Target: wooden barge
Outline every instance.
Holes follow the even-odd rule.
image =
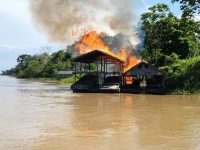
[[[124,63],[124,61],[104,52],[100,50],[96,50],[77,57],[72,60],[74,64],[73,65],[73,72],[75,79],[75,83],[70,87],[74,92],[99,93],[103,92],[104,93],[145,93],[164,94],[165,92],[162,79],[163,75],[159,70],[152,65],[146,62],[141,62],[126,72],[124,73],[122,72]],[[90,66],[95,65],[96,70],[92,70]]]

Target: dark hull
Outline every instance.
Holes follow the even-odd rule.
[[[84,86],[79,84],[75,84],[71,86],[72,91],[76,93],[120,93],[120,89],[119,87],[113,88],[110,87],[112,86],[105,86],[107,87],[103,86],[90,86],[84,85]]]
[[[79,93],[125,93],[140,94],[142,93],[147,94],[156,94],[161,95],[166,94],[166,93],[165,89],[140,89],[142,88],[138,89],[134,89],[126,88],[128,89],[124,88],[120,89],[119,88],[113,89],[108,88],[94,87],[82,88],[77,87],[79,86],[75,86],[71,88],[74,91],[72,92]]]

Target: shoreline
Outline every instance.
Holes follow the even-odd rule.
[[[62,79],[58,80],[60,79],[48,78],[28,78],[24,80],[33,81],[40,82],[49,83],[53,83],[61,85],[70,85],[74,83],[70,82],[66,82],[69,80],[64,79]]]
[[[75,82],[71,82],[71,80],[73,77],[69,80],[69,78],[66,78],[59,80],[51,78],[37,78],[39,79],[35,78],[34,78],[30,80],[38,81],[42,82],[55,83],[62,85],[71,85]],[[179,90],[176,89],[171,91],[167,90],[166,94],[163,95],[175,95],[173,96],[177,95],[181,95],[179,96],[184,95],[200,95],[200,92],[191,92],[183,90],[181,92],[180,88]]]
[[[74,83],[73,81],[72,83],[72,78],[57,79],[55,78],[21,78],[23,79],[31,81],[35,81],[49,83],[54,83],[62,85],[70,85]]]
[[[5,76],[14,77],[18,79],[22,79],[30,81],[42,82],[47,83],[53,83],[63,85],[72,85],[74,82],[74,78],[73,76],[69,78],[60,79],[52,78],[18,78],[15,76],[4,75],[0,75],[1,76]],[[200,90],[198,93],[197,91],[195,92],[182,90],[180,89],[177,89],[173,90],[167,90],[166,94],[163,95],[200,95]]]

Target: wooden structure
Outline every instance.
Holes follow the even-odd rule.
[[[95,50],[93,51],[82,55],[77,57],[72,60],[74,62],[73,66],[74,70],[73,73],[75,77],[75,82],[71,87],[71,89],[75,92],[120,92],[120,89],[122,81],[121,82],[122,76],[122,72],[124,61],[117,58],[100,50]],[[96,65],[96,69],[95,71],[90,69],[91,68],[91,64]],[[117,68],[116,70],[112,69],[111,65],[112,66],[114,66]]]
[[[148,63],[143,61],[133,67],[125,73],[122,72],[124,63],[124,61],[104,52],[100,50],[94,50],[94,51],[84,54],[73,59],[73,74],[75,78],[75,83],[70,88],[75,92],[109,92],[116,93],[114,92],[135,93],[149,93],[164,94],[165,92],[163,84],[163,74],[157,68],[152,65]],[[96,70],[91,70],[91,64],[96,66]]]
[[[146,62],[143,61],[141,62],[126,72],[123,76],[124,78],[128,78],[133,82],[128,83],[124,83],[124,87],[123,85],[122,90],[124,92],[139,93],[143,92],[148,93],[154,93],[163,94],[165,93],[165,89],[163,83],[163,75],[159,70],[159,69],[150,64]]]

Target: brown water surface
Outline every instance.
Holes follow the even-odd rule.
[[[45,83],[35,82],[8,77],[4,77],[0,76],[0,150],[25,150],[29,149],[38,150],[126,150],[200,150],[200,96],[189,96],[145,95],[123,94],[76,94],[71,92],[69,86],[62,86],[51,83]]]

